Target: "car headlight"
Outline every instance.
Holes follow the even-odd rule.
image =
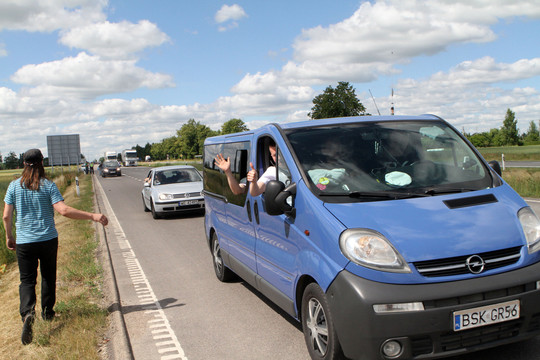
[[[534,212],[530,207],[526,207],[521,209],[518,213],[518,217],[520,222],[527,242],[528,248],[528,252],[531,253],[538,251],[540,248],[540,221]]]
[[[105,172],[106,172],[110,171],[107,169],[102,170]]]
[[[159,194],[159,199],[162,200],[173,200],[174,198],[175,197],[171,194],[170,194],[163,193]]]
[[[343,232],[340,238],[340,247],[343,254],[351,261],[359,265],[382,271],[402,273],[410,273],[411,271],[408,265],[397,251],[383,235],[375,231],[367,229],[350,229]]]
[[[116,171],[120,171],[120,170],[119,166],[116,170]]]

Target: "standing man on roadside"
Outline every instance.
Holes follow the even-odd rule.
[[[39,264],[42,279],[41,286],[41,297],[42,319],[49,321],[55,317],[54,307],[56,300],[56,276],[58,241],[58,233],[55,227],[54,218],[54,209],[62,215],[72,219],[91,220],[107,226],[108,220],[105,215],[78,210],[66,205],[55,183],[46,178],[43,163],[43,155],[39,149],[30,149],[23,154],[24,167],[21,177],[11,182],[6,192],[4,203],[3,222],[6,235],[6,244],[8,249],[16,251],[20,275],[19,293],[20,297],[20,313],[23,323],[21,339],[23,345],[31,344],[33,336],[32,328],[35,317],[37,272]],[[13,235],[12,226],[14,213],[16,220],[16,240]]]

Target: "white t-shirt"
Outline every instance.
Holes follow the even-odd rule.
[[[260,181],[264,183],[265,184],[272,180],[276,180],[276,168],[275,166],[271,166],[266,169],[266,170],[261,176],[258,180],[258,182]],[[284,182],[287,186],[290,181],[289,175],[286,173],[280,168],[279,175],[279,180],[283,182]]]

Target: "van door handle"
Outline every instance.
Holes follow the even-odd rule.
[[[259,211],[257,202],[255,200],[254,207],[254,212],[257,225],[261,224],[260,223],[259,218]]]
[[[248,218],[250,223],[251,221],[252,223],[251,207],[250,201],[248,200],[246,205]]]

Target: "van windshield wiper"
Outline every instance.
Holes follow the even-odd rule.
[[[347,193],[320,193],[319,196],[345,196],[353,198],[368,198],[391,199],[402,199],[418,197],[425,197],[432,196],[427,194],[421,193],[400,192],[392,191],[369,192],[367,191],[354,191]]]
[[[444,194],[461,193],[465,192],[474,191],[478,189],[462,188],[438,188],[436,189],[432,188],[425,191],[425,194],[430,196]]]

